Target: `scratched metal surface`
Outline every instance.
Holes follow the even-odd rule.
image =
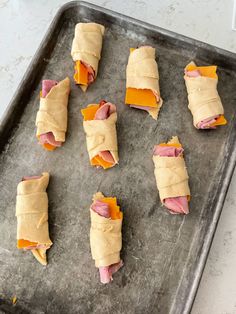
[[[8,112],[1,126],[0,187],[0,311],[12,313],[184,313],[189,312],[223,203],[235,162],[234,142],[236,133],[234,127],[236,62],[232,54],[103,9],[84,3],[74,2],[63,7],[52,24],[9,108]],[[39,174],[43,171],[49,171],[51,175],[48,191],[49,201],[49,220],[50,234],[54,244],[48,252],[48,267],[42,267],[29,252],[21,252],[16,249],[16,230],[15,205],[16,187],[22,176]],[[93,194],[98,190],[107,195],[115,195],[124,212],[122,257],[125,265],[114,277],[114,281],[109,285],[101,285],[91,257],[89,245],[89,208]],[[187,217],[170,215],[160,204],[153,171],[152,150],[154,144],[167,140],[173,135],[178,135],[185,149],[185,157],[189,173],[192,196],[190,206],[190,213]],[[187,98],[183,77],[183,69],[191,59],[200,64],[219,64],[219,90],[229,124],[214,131],[197,131],[192,124],[192,117],[187,108]],[[129,53],[129,48],[148,44],[156,48],[160,75],[160,87],[164,103],[157,122],[144,112],[128,108],[124,105],[125,85],[125,70]],[[86,147],[80,110],[88,104],[98,102],[101,98],[117,104],[118,112],[117,128],[120,160],[119,166],[107,171],[90,168]],[[71,77],[71,91],[69,103],[69,122],[66,143],[53,153],[44,152],[35,140],[35,119],[39,104],[40,83],[43,78],[60,80],[67,76]],[[85,94],[73,83],[73,64],[70,53],[75,24],[81,21],[93,21],[105,24],[106,30],[97,80]],[[9,298],[15,294],[19,300],[13,308],[9,303]]]

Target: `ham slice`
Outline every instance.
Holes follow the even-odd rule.
[[[100,103],[100,107],[97,111],[95,115],[94,120],[104,120],[108,118],[112,113],[116,112],[116,106],[113,104],[109,102],[105,102],[103,99]]]
[[[56,147],[60,147],[62,144],[62,142],[56,141],[54,136],[52,132],[47,132],[49,133],[41,134],[40,137],[40,144],[42,144],[42,145],[47,143],[51,145]]]
[[[104,120],[108,118],[109,116],[109,105],[105,104],[101,106],[97,111],[95,115],[94,120]]]
[[[215,115],[215,116],[205,119],[197,124],[197,127],[200,129],[214,129],[217,127],[215,126],[210,125],[214,123],[215,123],[217,119],[219,116],[220,115]]]
[[[217,122],[216,121],[219,116],[220,115],[215,115],[215,116],[208,118],[205,119],[201,121],[197,124],[197,128],[200,129],[214,129],[217,127],[215,126],[211,126],[211,124],[215,123],[213,122]],[[193,78],[201,76],[201,74],[198,70],[194,70],[192,71],[186,71],[185,73],[188,77],[192,77]]]
[[[186,75],[189,77],[197,77],[201,76],[200,72],[198,70],[195,70],[191,71],[186,71]]]
[[[118,263],[107,266],[99,267],[100,278],[100,282],[104,284],[106,284],[112,281],[113,280],[112,275],[120,269],[123,265],[123,261],[121,259]],[[95,200],[91,206],[91,209],[99,215],[106,218],[111,218],[108,204],[103,202],[99,200]]]
[[[144,111],[148,111],[152,108],[147,106],[142,106],[130,105],[130,107],[137,109],[146,110]]]
[[[40,176],[24,176],[22,179],[22,181],[32,180],[33,179],[38,179],[42,177]]]
[[[94,82],[95,78],[95,72],[92,67],[88,64],[82,61],[79,61],[87,68],[88,72],[88,85],[89,85]]]
[[[100,267],[99,266],[100,278],[101,283],[106,284],[112,281],[113,280],[112,275],[120,269],[123,265],[123,261],[121,259],[120,262],[117,263],[110,266]]]
[[[49,93],[52,88],[53,87],[58,84],[58,82],[54,80],[43,80],[42,83],[42,97],[45,98],[48,93]]]
[[[171,157],[177,157],[183,153],[184,149],[181,147],[167,146],[155,145],[153,154],[158,156]]]
[[[24,250],[28,250],[39,249],[45,249],[49,248],[49,247],[42,244],[37,244],[39,245],[33,246],[24,247]]]
[[[188,201],[186,196],[179,196],[181,197],[169,198],[165,199],[164,202],[165,205],[169,210],[171,214],[189,214]]]
[[[181,196],[177,197],[172,197],[164,199],[164,204],[169,210],[171,214],[188,214],[189,212],[188,201],[187,196]],[[157,156],[168,157],[178,157],[182,154],[184,150],[182,147],[167,146],[155,145],[153,154]]]
[[[107,162],[114,164],[115,162],[115,161],[112,155],[109,151],[101,151],[100,153],[99,151],[99,156],[103,158],[103,160],[105,160]]]
[[[111,217],[110,215],[109,206],[108,204],[98,200],[95,200],[91,207],[91,209],[99,215],[106,218],[110,218]]]
[[[44,134],[41,134],[39,139],[41,145],[48,144],[49,144],[56,147],[60,147],[62,144],[62,142],[56,141],[53,133],[52,132],[48,132]],[[42,97],[45,98],[50,91],[54,86],[58,84],[58,82],[54,80],[43,80],[42,83]]]

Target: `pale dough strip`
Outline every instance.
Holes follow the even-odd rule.
[[[184,159],[182,156],[176,157],[171,157],[153,156],[153,160],[155,167],[154,173],[155,175],[157,187],[160,197],[162,204],[164,199],[172,197],[185,196],[190,196],[190,191],[188,181],[189,178],[188,175]],[[178,137],[174,137],[167,143],[169,144],[174,143],[179,144]]]
[[[90,160],[97,155],[102,151],[106,151],[106,150],[110,151],[116,163],[119,161],[118,152],[117,136],[116,129],[117,113],[115,112],[110,115],[107,119],[103,120],[95,120],[83,121],[83,125],[86,136],[87,148]]]
[[[196,128],[197,124],[205,119],[218,115],[224,115],[224,109],[219,95],[217,89],[218,79],[201,76],[192,78],[185,75],[184,77],[188,95],[188,99],[189,103],[188,106],[193,116],[193,123]],[[195,62],[189,63],[195,65]],[[185,69],[189,66],[187,65]]]
[[[52,244],[52,243],[49,237],[48,222],[48,200],[46,191],[49,181],[49,175],[47,172],[43,172],[41,178],[37,179],[22,181],[18,184],[17,191],[16,207],[17,227],[17,239],[20,240],[22,239],[44,245],[49,248]],[[38,260],[44,265],[46,265],[46,258],[45,249],[38,249],[36,250],[32,250],[33,254],[38,256]]]
[[[122,225],[122,219],[118,219],[114,220],[100,216],[91,209],[90,210],[91,223],[90,234],[90,245],[91,249],[92,257],[95,261],[95,266],[97,267],[108,266],[120,262],[120,251],[122,247],[122,235],[121,231]],[[98,196],[99,195],[104,196],[99,192]]]
[[[37,115],[36,119],[37,133],[36,132],[37,137],[41,135],[49,132],[53,133],[56,141],[65,142],[65,134],[67,130],[67,112],[68,100],[70,89],[70,81],[68,77],[53,87],[52,88],[45,98],[40,97],[40,106]]]
[[[78,23],[75,28],[75,33],[74,38],[72,44],[71,54],[74,61],[79,60],[91,66],[95,72],[95,77],[97,76],[98,68],[98,64],[101,57],[102,43],[105,30],[104,26],[100,24],[94,23]]]
[[[155,119],[157,119],[159,112],[163,102],[160,96],[159,79],[159,75],[157,63],[155,59],[155,48],[148,46],[143,46],[136,49],[130,53],[126,70],[126,88],[147,89],[152,90],[155,96],[158,95],[159,99],[157,108],[151,108],[148,113]]]

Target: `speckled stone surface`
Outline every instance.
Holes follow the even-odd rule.
[[[39,103],[40,81],[32,93],[24,113],[7,146],[0,158],[0,196],[1,200],[0,233],[1,242],[0,257],[0,266],[1,296],[8,299],[14,294],[18,299],[16,309],[37,313],[170,313],[180,313],[187,293],[186,289],[191,286],[192,274],[191,269],[196,262],[206,229],[214,213],[214,208],[209,206],[209,199],[214,199],[224,164],[229,152],[226,141],[232,122],[235,109],[233,105],[236,92],[232,82],[235,78],[235,72],[219,68],[219,90],[229,122],[227,126],[211,132],[200,132],[193,128],[191,115],[187,108],[187,100],[183,77],[183,68],[192,59],[201,63],[196,57],[196,50],[159,41],[157,37],[148,37],[135,34],[131,25],[115,26],[104,20],[107,29],[98,78],[85,95],[72,81],[72,87],[69,106],[69,122],[67,140],[64,146],[53,153],[47,153],[36,143],[34,123]],[[50,171],[51,178],[48,190],[50,235],[54,244],[48,254],[48,266],[44,268],[36,262],[29,252],[19,252],[16,248],[16,220],[14,216],[16,187],[22,176],[38,174],[43,171]],[[98,189],[107,195],[116,195],[124,213],[122,257],[126,265],[115,275],[112,285],[103,286],[99,282],[98,273],[91,258],[89,246],[89,208],[92,196]],[[192,196],[190,208],[192,214],[185,216],[171,216],[160,204],[153,173],[152,150],[154,144],[167,140],[171,135],[178,135],[185,148],[185,157],[189,173]],[[144,44],[150,44],[157,49],[159,64],[161,94],[164,100],[164,104],[157,122],[144,112],[130,109],[124,105],[125,81],[125,71],[130,47]],[[105,172],[90,167],[85,142],[80,109],[101,99],[106,99],[117,104],[118,112],[117,128],[120,160],[119,166]],[[78,12],[74,12],[72,18],[64,22],[58,38],[58,43],[53,51],[42,77],[61,80],[67,75],[72,79],[73,65],[70,55],[70,50],[75,24],[79,19]]]

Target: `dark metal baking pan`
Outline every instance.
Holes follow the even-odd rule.
[[[59,10],[10,104],[1,124],[0,187],[0,298],[7,301],[15,294],[18,300],[13,312],[48,313],[189,313],[207,256],[234,167],[236,158],[235,141],[236,59],[234,54],[84,2],[70,2]],[[106,29],[98,78],[85,95],[73,82],[69,104],[69,123],[66,144],[52,153],[45,152],[35,141],[35,119],[39,104],[40,83],[43,78],[60,79],[73,76],[73,64],[70,53],[75,23],[93,21],[105,25]],[[16,187],[22,176],[37,174],[49,170],[51,177],[48,191],[49,199],[49,218],[50,234],[54,244],[48,253],[48,266],[44,268],[29,254],[16,250],[16,232],[15,205]],[[91,257],[89,243],[89,230],[90,226],[89,207],[92,195],[99,190],[108,195],[116,195],[124,212],[122,257],[125,265],[114,277],[111,285],[101,285]],[[173,135],[178,135],[185,148],[185,156],[189,174],[192,195],[189,216],[171,216],[160,204],[153,172],[152,151],[153,145],[166,140]],[[183,77],[183,68],[192,59],[198,64],[218,64],[219,88],[228,124],[213,131],[198,131],[193,127],[191,115],[187,107],[187,98]],[[164,103],[157,122],[144,112],[128,108],[124,105],[125,85],[125,70],[130,48],[146,44],[151,45],[157,50],[160,77],[160,87]],[[117,125],[120,161],[120,165],[107,171],[94,169],[90,167],[87,153],[80,109],[101,99],[106,99],[118,105],[118,121]]]

